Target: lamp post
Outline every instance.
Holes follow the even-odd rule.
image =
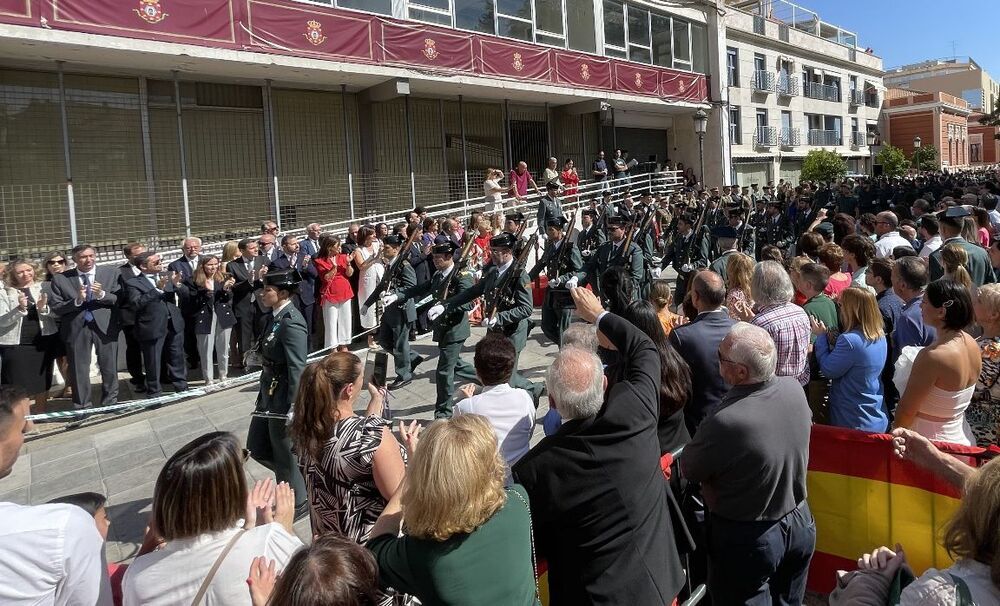
[[[917,153],[921,147],[922,141],[919,136],[915,136],[913,140],[913,146],[914,150],[912,159],[913,165],[915,169],[919,170],[919,166],[917,163]]]
[[[694,130],[699,139],[699,152],[700,172],[699,177],[703,190],[705,187],[705,175],[704,152],[704,138],[707,131],[708,120],[708,116],[703,109],[699,109],[693,116],[694,126]]]

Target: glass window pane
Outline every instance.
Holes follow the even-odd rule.
[[[609,45],[623,47],[625,46],[624,15],[623,6],[621,2],[616,0],[605,0],[604,5],[605,39],[605,43]]]
[[[646,48],[634,46],[629,46],[629,60],[644,63],[651,63],[651,59],[650,50]]]
[[[496,0],[498,14],[503,15],[517,17],[524,19],[530,20],[532,15],[531,10],[531,4],[530,0]]]
[[[536,27],[540,30],[558,34],[563,34],[562,0],[535,0],[535,21]]]
[[[708,55],[707,33],[704,25],[701,24],[691,23],[692,51],[693,55],[692,60],[692,70],[699,73],[707,73]]]
[[[593,0],[566,0],[568,33],[568,39],[569,47],[575,50],[586,52],[596,52],[595,12]]]
[[[672,46],[671,25],[669,17],[654,14],[651,16],[652,38],[652,48],[653,60],[657,65],[668,68],[672,67]]]
[[[492,0],[454,0],[455,21],[457,28],[492,34],[494,33],[494,13]]]
[[[410,6],[418,8],[423,7],[435,8],[446,11],[450,10],[449,0],[410,0]]]
[[[409,15],[410,19],[421,21],[428,23],[437,24],[447,26],[451,26],[451,19],[450,15],[411,7],[409,10]]]
[[[673,22],[673,46],[674,58],[676,62],[690,63],[689,33],[689,23],[675,19]]]
[[[391,15],[391,0],[337,0],[337,5],[342,8],[349,8],[386,15]]]
[[[621,49],[616,49],[609,47],[605,47],[605,55],[609,57],[625,59],[626,55],[625,51]]]
[[[629,43],[645,46],[649,46],[649,12],[632,6],[628,6],[628,29]]]
[[[505,37],[518,39],[530,42],[533,41],[532,31],[532,27],[531,23],[510,19],[503,17],[498,17],[497,21],[498,35]]]
[[[561,37],[552,36],[536,33],[536,42],[540,44],[544,44],[561,48],[565,48],[565,39]]]

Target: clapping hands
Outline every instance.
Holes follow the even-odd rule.
[[[290,533],[294,533],[293,525],[295,512],[294,490],[284,481],[275,485],[272,479],[257,480],[248,495],[244,528],[249,529],[256,526],[276,522],[280,524]]]

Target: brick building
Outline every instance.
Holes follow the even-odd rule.
[[[997,138],[1000,133],[1000,127],[982,125],[979,121],[983,116],[980,112],[970,115],[968,124],[970,165],[986,165],[1000,163],[1000,142]]]
[[[934,145],[939,151],[938,168],[966,166],[970,164],[968,119],[972,112],[965,100],[950,94],[938,92],[930,93],[900,89],[888,89],[883,107],[884,140],[889,144],[902,149],[908,157],[913,155],[915,138],[920,137],[922,146]]]

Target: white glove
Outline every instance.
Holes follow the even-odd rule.
[[[557,288],[561,283],[561,282],[559,278],[555,278],[553,279],[548,281],[548,286],[552,287],[553,288]]]
[[[383,306],[387,307],[399,300],[399,296],[396,294],[384,294],[381,299]]]
[[[486,325],[487,328],[491,328],[495,327],[498,323],[499,321],[497,316],[494,316],[487,320]]]
[[[443,314],[444,310],[444,306],[440,304],[436,304],[429,309],[427,313],[429,320],[433,321]]]
[[[571,289],[577,287],[579,281],[577,276],[573,276],[566,281],[565,286],[567,289]]]
[[[681,270],[683,273],[687,273],[691,272],[692,268],[690,264],[685,263],[682,267]]]
[[[582,256],[587,257],[591,256],[593,253],[593,251],[589,250],[584,250],[581,252]]]
[[[547,240],[547,234],[543,231],[540,230],[538,233],[539,239],[543,242]]]

